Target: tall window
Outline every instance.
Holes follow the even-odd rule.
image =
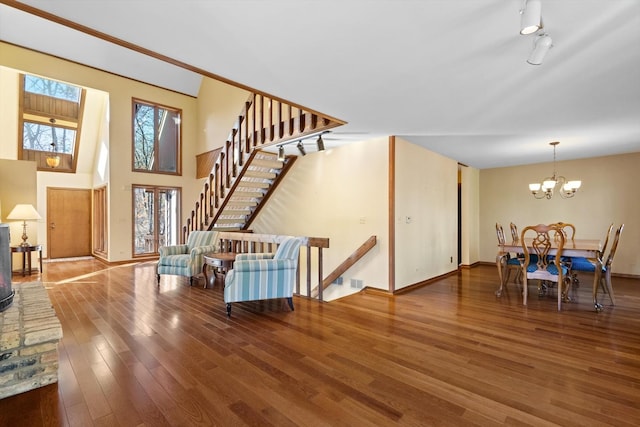
[[[178,244],[180,227],[180,188],[133,185],[133,239],[134,245],[133,252],[134,256],[157,254],[159,247]]]
[[[145,172],[164,173],[181,175],[181,163],[180,159],[181,147],[181,110],[133,99],[133,163],[132,167],[134,171]]]
[[[18,159],[36,161],[38,170],[42,170],[62,172],[74,172],[76,167],[82,116],[84,94],[84,90],[77,86],[33,75],[23,74],[20,81],[20,124],[22,131],[18,152]]]

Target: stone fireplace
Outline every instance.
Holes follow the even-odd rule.
[[[58,382],[58,344],[62,336],[62,326],[53,308],[46,290],[41,282],[12,284],[15,293],[12,305],[0,313],[0,399],[50,384]]]

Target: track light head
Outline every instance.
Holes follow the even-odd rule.
[[[317,146],[317,150],[320,151],[324,151],[325,149],[324,142],[322,138],[322,135],[319,135],[316,142]]]
[[[525,35],[532,34],[543,28],[541,9],[541,0],[524,0],[523,8],[521,11],[521,27],[520,34]]]
[[[301,155],[304,156],[306,155],[306,150],[305,152],[304,146],[302,142],[303,141],[299,141],[297,145],[297,147]]]
[[[541,65],[546,55],[549,50],[553,45],[552,39],[547,33],[537,36],[534,42],[534,47],[526,62],[532,65]]]
[[[284,161],[285,159],[285,155],[284,146],[280,145],[278,148],[278,153],[277,160],[280,161]]]

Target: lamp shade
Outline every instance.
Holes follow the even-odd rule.
[[[24,220],[22,221],[31,220],[36,220],[41,219],[41,217],[34,207],[30,204],[17,204],[9,214],[6,219],[19,220]]]
[[[527,0],[524,8],[521,13],[521,27],[520,34],[525,35],[532,34],[534,33],[543,27],[541,9],[541,0]]]
[[[551,37],[547,34],[543,34],[538,36],[534,43],[534,48],[531,53],[527,61],[529,64],[536,65],[540,65],[543,61],[548,51],[552,46],[552,41]]]

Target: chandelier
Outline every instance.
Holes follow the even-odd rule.
[[[556,146],[560,143],[557,141],[548,143],[553,146],[554,153],[553,158],[553,174],[551,177],[547,177],[540,183],[533,183],[528,185],[531,192],[536,199],[551,199],[555,191],[559,193],[562,198],[570,198],[574,196],[581,185],[581,180],[575,180],[569,181],[563,176],[558,176],[556,173]]]

